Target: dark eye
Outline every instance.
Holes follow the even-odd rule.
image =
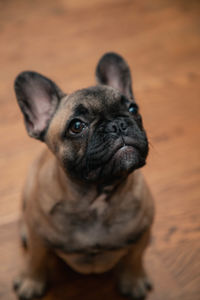
[[[138,112],[138,108],[135,104],[131,104],[129,107],[129,112],[132,114],[137,114]]]
[[[85,123],[79,120],[74,120],[70,123],[69,128],[69,132],[72,134],[78,134],[80,133],[85,129],[86,125]]]

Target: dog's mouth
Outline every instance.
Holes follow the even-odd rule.
[[[140,147],[137,141],[136,141],[131,138],[125,137],[121,137],[121,138],[117,140],[115,145],[111,154],[111,157],[114,157],[124,153],[128,153],[132,151],[139,150],[140,148]]]
[[[120,148],[117,149],[112,158],[113,159],[120,159],[124,158],[128,160],[130,156],[135,151],[137,151],[136,148],[133,147],[135,146],[123,144]]]
[[[85,175],[86,180],[90,180],[101,179],[109,181],[114,179],[123,177],[127,175],[135,169],[140,167],[145,164],[146,155],[143,156],[141,146],[137,142],[132,139],[128,138],[122,138],[117,140],[112,150],[103,162],[99,161],[96,165],[92,165],[89,169],[86,176]]]

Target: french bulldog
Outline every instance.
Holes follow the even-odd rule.
[[[24,118],[26,128],[29,136],[46,143],[47,147],[34,162],[29,172],[23,193],[23,209],[21,223],[22,238],[27,247],[27,255],[24,268],[14,283],[14,287],[19,299],[30,299],[42,296],[46,290],[48,280],[47,263],[50,255],[58,256],[75,271],[85,274],[105,272],[115,267],[118,272],[118,282],[121,293],[130,296],[134,299],[144,299],[151,286],[143,265],[143,254],[150,240],[154,211],[152,196],[139,169],[145,165],[148,152],[148,140],[144,129],[140,112],[132,91],[131,76],[129,67],[124,59],[116,53],[106,53],[100,60],[96,69],[97,85],[66,94],[51,80],[36,72],[26,71],[19,74],[14,82],[16,97]]]

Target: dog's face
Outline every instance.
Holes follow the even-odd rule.
[[[118,55],[112,53],[108,53],[102,57],[97,67],[96,74],[99,85],[85,89],[80,90],[72,94],[68,95],[63,94],[59,88],[50,80],[37,73],[31,72],[23,72],[17,78],[15,84],[16,95],[21,109],[24,115],[26,127],[30,136],[37,138],[46,142],[51,151],[55,154],[67,175],[76,180],[94,182],[104,182],[109,183],[127,176],[132,171],[144,165],[148,152],[148,141],[142,124],[142,120],[132,94],[130,71],[125,61]]]

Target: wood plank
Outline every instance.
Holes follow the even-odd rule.
[[[42,73],[53,79],[67,92],[94,84],[94,69],[99,58],[105,51],[115,51],[121,53],[131,66],[135,95],[139,103],[150,140],[150,152],[148,163],[143,172],[150,186],[156,202],[156,216],[152,243],[146,255],[146,265],[156,288],[148,298],[154,300],[198,300],[200,292],[200,198],[200,140],[199,136],[200,120],[199,116],[200,106],[200,38],[199,34],[200,18],[200,2],[196,0],[176,0],[172,1],[164,0],[147,1],[133,0],[98,0],[85,2],[80,0],[43,0],[16,0],[14,1],[0,1],[0,34],[1,38],[0,57],[0,146],[0,168],[1,172],[0,195],[0,299],[16,299],[11,287],[11,283],[23,260],[19,246],[17,220],[20,214],[20,197],[27,170],[32,160],[44,146],[27,136],[13,90],[13,82],[18,72],[27,69],[32,69]],[[44,299],[103,299],[121,299],[115,288],[114,274],[110,272],[101,276],[80,276],[59,263],[54,269],[51,289]]]

